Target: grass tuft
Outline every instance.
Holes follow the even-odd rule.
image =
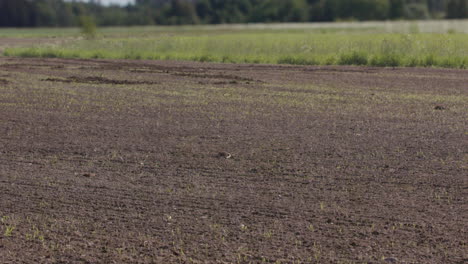
[[[401,56],[394,54],[381,54],[373,56],[369,61],[369,65],[371,66],[388,67],[396,67],[402,65],[403,65]]]
[[[338,64],[341,65],[367,65],[368,61],[368,56],[365,52],[361,51],[353,51],[353,52],[341,54],[338,60]]]
[[[277,61],[278,64],[283,64],[302,65],[319,65],[320,63],[316,60],[312,58],[307,58],[296,56],[286,56],[279,58]]]

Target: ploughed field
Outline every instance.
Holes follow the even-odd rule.
[[[464,70],[395,68],[247,65],[160,61],[134,61],[4,58],[0,59],[0,263],[467,263],[467,254],[468,72]]]

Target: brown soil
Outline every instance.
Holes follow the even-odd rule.
[[[178,62],[0,58],[0,76],[6,80],[0,87],[0,263],[467,263],[468,128],[468,72],[463,70],[347,67],[315,67],[219,64]]]

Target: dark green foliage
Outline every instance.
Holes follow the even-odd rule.
[[[331,4],[331,8],[335,16],[339,18],[345,19],[370,20],[383,20],[389,18],[390,1],[386,0],[328,0]]]
[[[447,6],[447,18],[453,19],[462,18],[467,18],[468,16],[468,0],[449,0]]]
[[[338,62],[339,65],[366,65],[368,62],[367,54],[366,54],[362,52],[353,51],[355,52],[345,53],[340,55]]]
[[[27,27],[35,25],[36,21],[36,16],[34,12],[34,5],[30,1],[22,0],[2,0],[0,3],[0,26],[17,27]]]
[[[246,23],[257,22],[263,23],[274,22],[302,22],[352,20],[424,19],[445,17],[450,18],[467,18],[467,0],[136,0],[135,4],[124,6],[100,6],[97,1],[86,2],[58,0],[0,0],[0,27],[29,27],[40,26],[44,27],[69,26],[78,26],[80,16],[90,16],[95,18],[96,24],[100,26],[147,25],[160,24],[165,25],[198,24]]]
[[[278,59],[277,63],[279,64],[283,64],[302,65],[317,65],[321,64],[317,61],[313,59],[305,58],[297,56],[286,56],[279,59]]]
[[[397,19],[402,18],[404,17],[404,13],[405,1],[403,0],[390,0],[389,17],[391,19]]]

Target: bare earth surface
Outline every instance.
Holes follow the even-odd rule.
[[[13,47],[30,46],[44,44],[51,44],[58,43],[63,40],[56,38],[16,38],[0,37],[0,56],[6,48]]]
[[[0,58],[0,263],[467,263],[468,175],[468,70],[345,67],[311,67],[132,61]]]

